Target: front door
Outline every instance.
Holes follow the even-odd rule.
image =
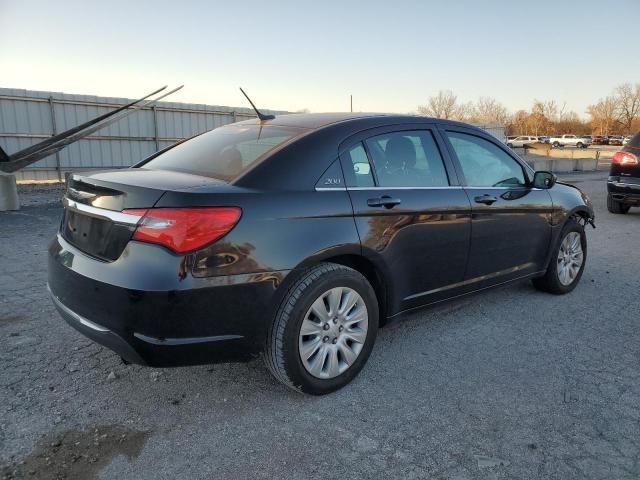
[[[472,233],[470,255],[465,279],[470,286],[476,282],[497,283],[544,270],[544,264],[551,238],[550,216],[552,211],[552,200],[548,191],[534,188],[530,185],[530,173],[527,168],[497,141],[472,130],[456,129],[444,129],[443,133],[455,160],[472,208]]]
[[[348,141],[341,154],[348,190],[352,200],[354,215],[364,254],[383,270],[388,281],[388,305],[390,314],[427,303],[444,287],[461,282],[465,274],[470,238],[470,205],[464,190],[458,185],[452,165],[438,147],[433,130],[423,128],[417,129],[380,131]]]

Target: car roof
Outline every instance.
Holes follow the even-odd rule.
[[[361,123],[363,124],[384,122],[388,124],[401,123],[441,123],[452,124],[468,127],[472,125],[459,122],[424,116],[386,113],[344,113],[336,112],[334,113],[307,113],[278,115],[273,119],[260,122],[257,118],[239,122],[235,125],[260,124],[267,125],[295,127],[313,130],[320,129],[338,123]]]

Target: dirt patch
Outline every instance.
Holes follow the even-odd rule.
[[[22,460],[0,467],[0,478],[7,480],[31,478],[36,479],[96,479],[99,472],[110,460],[119,455],[125,455],[130,459],[137,457],[140,453],[145,443],[149,433],[130,430],[114,426],[101,426],[87,431],[70,430],[43,440],[30,455]]]
[[[7,316],[0,316],[0,327],[7,325],[13,324],[24,320],[24,317],[20,315],[11,315]]]

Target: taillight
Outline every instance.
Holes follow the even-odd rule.
[[[629,166],[638,165],[638,157],[634,154],[629,152],[619,151],[614,154],[612,158],[612,163],[621,165],[625,166]]]
[[[144,217],[139,222],[132,238],[139,241],[162,245],[178,253],[187,253],[201,248],[219,239],[232,230],[240,218],[242,209],[235,207],[214,207],[212,208],[171,208],[135,209],[124,210],[123,212]]]

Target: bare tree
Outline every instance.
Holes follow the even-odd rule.
[[[595,105],[591,105],[587,108],[587,112],[591,117],[592,130],[598,132],[599,135],[608,135],[612,132],[616,119],[617,99],[611,96],[608,96],[598,101]]]
[[[480,97],[474,106],[472,103],[469,108],[469,119],[475,123],[495,124],[506,125],[509,120],[509,115],[507,109],[498,101],[490,97]]]
[[[461,120],[466,118],[466,114],[467,106],[457,103],[457,96],[450,90],[445,91],[441,90],[437,96],[433,96],[429,98],[427,104],[418,107],[418,112],[423,115],[446,119],[452,119]]]
[[[625,133],[631,133],[634,120],[640,116],[640,83],[636,83],[634,87],[631,83],[626,83],[617,87],[614,92],[614,96],[616,104],[615,109],[615,113],[616,119],[620,122]]]

